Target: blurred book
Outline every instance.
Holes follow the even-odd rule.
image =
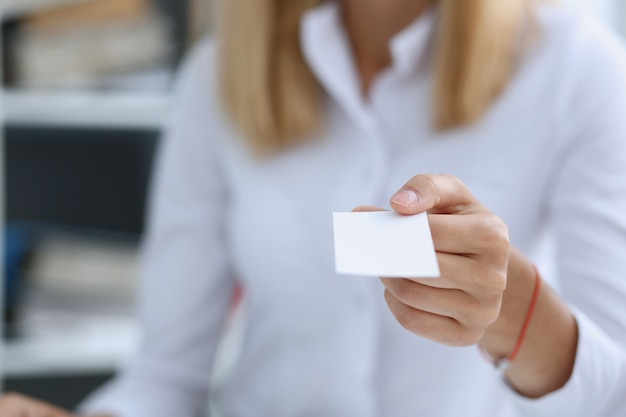
[[[22,19],[12,49],[14,82],[17,86],[29,88],[54,87],[100,87],[108,77],[116,77],[128,73],[136,73],[141,70],[151,71],[167,66],[172,46],[167,21],[154,10],[151,2],[144,0],[92,0],[87,2],[72,3],[44,9],[30,14]]]
[[[47,8],[63,5],[74,4],[91,1],[92,0],[3,0],[0,4],[0,9],[2,20],[8,20],[17,19],[29,13]]]
[[[148,8],[149,4],[146,0],[90,0],[92,1],[73,4],[68,4],[62,7],[55,7],[34,12],[30,14],[25,18],[23,23],[27,29],[40,31],[45,30],[56,30],[63,29],[68,26],[82,26],[87,27],[116,20],[132,20],[143,16]]]
[[[31,290],[46,293],[50,295],[62,293],[64,297],[71,296],[86,296],[90,299],[98,298],[104,300],[110,299],[127,300],[132,299],[136,281],[138,250],[136,245],[110,241],[62,236],[50,236],[39,240],[35,246],[25,273]]]

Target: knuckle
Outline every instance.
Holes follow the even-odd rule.
[[[439,187],[434,175],[425,174],[423,175],[419,175],[414,178],[419,185],[420,183],[420,188],[424,188],[428,189],[428,193],[434,196],[439,196]]]
[[[436,175],[428,174],[417,175],[416,177],[431,185],[432,187],[436,188],[437,186]]]
[[[466,186],[464,182],[460,180],[457,176],[456,176],[452,174],[446,173],[441,175],[441,177],[452,183],[455,187],[461,187],[465,188]]]
[[[494,296],[488,297],[487,301],[483,302],[479,310],[476,321],[476,325],[485,327],[490,325],[498,319],[501,309],[501,295],[492,295]]]
[[[496,242],[499,246],[507,249],[510,244],[509,231],[507,224],[500,218],[494,215],[492,218],[493,225],[492,226],[492,230],[494,242]]]
[[[508,258],[510,243],[508,228],[505,222],[495,215],[490,215],[486,216],[479,216],[476,220],[475,228],[476,226],[475,241],[483,256],[494,262],[500,263],[505,262]]]
[[[490,215],[481,216],[480,221],[480,225],[484,239],[494,244],[500,244],[509,242],[509,237],[508,228],[506,224],[502,219],[495,215],[489,214]]]
[[[501,298],[504,291],[507,285],[507,277],[506,264],[498,261],[494,264],[490,264],[484,267],[479,284],[481,288],[481,298],[492,300]]]
[[[492,288],[496,291],[498,296],[501,297],[507,286],[508,277],[506,267],[494,273],[492,284]]]

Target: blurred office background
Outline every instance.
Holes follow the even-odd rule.
[[[143,231],[147,189],[155,147],[169,110],[171,79],[181,58],[198,37],[210,30],[210,0],[0,0],[1,66],[5,118],[4,131],[5,264],[4,283],[4,357],[2,361],[4,389],[19,391],[72,408],[85,394],[112,375],[117,365],[131,354],[139,334],[132,313],[138,247]],[[563,0],[569,6],[600,17],[622,34],[626,32],[626,9],[625,0]]]
[[[111,376],[118,363],[127,357],[137,343],[138,334],[132,313],[138,246],[143,231],[147,189],[154,151],[170,106],[170,85],[176,67],[184,53],[208,27],[210,12],[206,0],[0,0],[1,55],[4,117],[5,270],[3,388],[27,393],[70,408],[86,393]]]

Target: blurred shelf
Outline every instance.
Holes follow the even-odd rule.
[[[47,326],[44,332],[28,335],[16,340],[5,342],[2,355],[2,377],[7,378],[20,378],[89,375],[114,372],[136,349],[139,333],[135,322],[129,318],[102,317],[92,318],[73,319],[66,325]]]
[[[28,14],[52,7],[89,2],[91,0],[3,0],[0,4],[0,18],[4,21],[14,19],[18,19]]]
[[[13,126],[62,127],[116,129],[129,129],[160,130],[168,118],[170,108],[171,96],[167,93],[131,92],[85,92],[81,91],[69,92],[54,92],[7,90],[2,98],[5,124]]]

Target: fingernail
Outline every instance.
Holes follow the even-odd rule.
[[[417,204],[419,200],[418,195],[414,191],[407,189],[402,189],[395,194],[392,198],[391,201],[396,204],[409,208]]]

